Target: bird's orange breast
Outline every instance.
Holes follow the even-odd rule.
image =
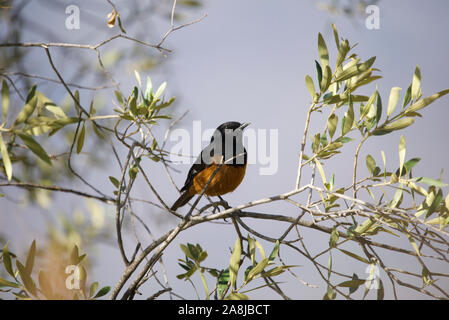
[[[216,174],[209,185],[205,192],[206,195],[213,196],[223,195],[230,192],[234,190],[239,186],[243,179],[246,171],[246,165],[241,166],[229,165],[223,165]],[[200,194],[216,169],[218,165],[214,164],[205,169],[198,173],[193,180],[193,184],[189,189],[189,194]]]

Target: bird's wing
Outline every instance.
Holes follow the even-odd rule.
[[[210,166],[203,161],[203,154],[204,150],[203,150],[198,157],[195,162],[190,169],[183,187],[180,191],[185,191],[189,189],[193,182],[194,177],[200,172]]]

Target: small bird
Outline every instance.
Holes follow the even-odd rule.
[[[201,194],[204,188],[217,168],[221,165],[205,191],[205,194],[211,196],[220,196],[233,191],[239,186],[243,179],[245,174],[247,162],[247,152],[243,145],[243,131],[250,123],[227,122],[220,125],[215,131],[208,146],[203,149],[195,162],[190,169],[180,195],[170,209],[174,211],[183,206],[196,194]]]

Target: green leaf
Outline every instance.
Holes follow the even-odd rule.
[[[443,200],[443,196],[442,191],[443,190],[439,189],[427,211],[425,218],[427,219],[432,213],[436,211],[436,210],[440,205]]]
[[[155,106],[154,105],[154,109],[158,110],[164,108],[165,108],[171,105],[175,100],[175,98],[173,97],[168,100],[170,101],[164,102],[162,103]]]
[[[336,285],[339,287],[357,288],[362,285],[365,284],[366,281],[363,279],[353,279],[355,280],[350,280],[342,282]]]
[[[35,260],[36,252],[36,242],[34,239],[29,249],[25,266],[26,272],[27,274],[31,274],[33,269]]]
[[[16,260],[16,265],[20,276],[27,291],[31,293],[32,295],[36,296],[37,294],[37,290],[33,280],[32,279],[30,274],[28,272],[27,274],[27,269],[19,262],[21,261]]]
[[[203,262],[207,257],[208,255],[206,251],[201,251],[201,253],[199,255],[197,260],[199,264],[200,263]]]
[[[79,276],[80,282],[80,289],[84,291],[85,291],[87,276],[87,272],[84,266],[82,265],[78,265]]]
[[[12,175],[12,164],[9,156],[8,151],[2,136],[2,135],[0,131],[0,150],[1,152],[3,165],[5,170],[8,181],[11,181]]]
[[[445,187],[449,185],[442,182],[442,181],[430,178],[424,177],[418,177],[420,178],[415,178],[416,183],[417,182],[419,182],[432,186],[441,187]]]
[[[297,265],[280,265],[282,266],[278,266],[267,271],[262,273],[261,276],[264,277],[273,277],[283,273],[286,270],[293,267],[297,267]]]
[[[250,300],[248,296],[242,293],[236,292],[234,292],[230,294],[224,299],[227,300]]]
[[[269,261],[273,261],[276,257],[278,255],[280,244],[279,240],[276,240],[275,246],[274,247],[271,253],[270,254],[268,259]]]
[[[240,266],[240,258],[242,250],[240,241],[238,238],[235,243],[233,251],[230,260],[229,268],[230,274],[230,284],[232,288],[236,282],[238,270]]]
[[[339,50],[340,47],[340,44],[338,32],[336,27],[334,23],[332,23],[333,32],[334,38],[336,45],[336,46]]]
[[[177,264],[182,267],[184,270],[188,271],[192,270],[190,269],[192,268],[184,264],[180,263]],[[178,261],[183,261],[184,263],[184,260],[178,259]]]
[[[95,282],[91,284],[89,291],[89,297],[93,297],[98,288],[98,284],[99,286],[98,282]]]
[[[355,292],[355,290],[356,292],[359,286],[353,286],[349,288],[349,294],[351,294]],[[353,273],[352,281],[353,280],[357,280],[359,279],[357,275],[358,274]]]
[[[407,236],[409,241],[417,254],[419,256],[421,255],[420,252],[419,248],[414,239],[409,235]]]
[[[137,175],[137,174],[139,171],[137,167],[135,166],[131,167],[128,171],[128,173],[131,179],[135,179]]]
[[[116,98],[120,105],[124,105],[124,100],[123,95],[120,91],[116,90],[114,92]]]
[[[380,94],[378,92],[377,96],[376,111],[376,125],[379,122],[382,114],[382,102]]]
[[[138,115],[138,112],[136,102],[136,97],[134,96],[133,95],[130,99],[129,103],[129,107],[131,112],[134,116]]]
[[[196,246],[190,243],[187,244],[187,245],[191,254],[192,254],[194,260],[197,261],[200,253],[202,250],[199,244],[196,245]]]
[[[388,104],[387,115],[389,118],[394,111],[397,105],[399,98],[399,93],[402,89],[398,87],[393,87],[390,92],[389,100]]]
[[[367,155],[366,160],[366,165],[368,169],[372,176],[373,174],[374,176],[374,172],[376,167],[376,163],[374,159],[371,155]]]
[[[327,182],[324,170],[321,164],[318,159],[315,158],[314,160],[320,174],[323,184],[324,185],[326,185]]]
[[[390,205],[391,208],[395,208],[399,206],[402,202],[403,198],[403,194],[402,183],[400,187],[400,188],[397,189],[395,193],[394,197]]]
[[[56,106],[56,104],[50,99],[41,92],[37,91],[34,93],[38,100],[36,107],[38,115],[39,114],[40,114],[46,109],[53,113],[51,110],[54,108],[54,110],[59,109],[63,113],[64,113],[60,107]],[[60,115],[61,114],[57,115],[60,116]]]
[[[321,64],[323,68],[327,68],[325,67],[329,65],[329,55],[327,47],[323,37],[320,32],[318,35],[318,51],[320,59]]]
[[[190,269],[189,270],[189,271],[184,274],[177,275],[176,277],[179,279],[187,278],[186,279],[186,280],[190,279],[190,278],[196,271],[197,269],[198,271],[198,267],[196,265],[194,266]]]
[[[141,78],[139,72],[136,70],[134,70],[134,73],[139,85],[139,87],[143,86],[141,84]]]
[[[322,69],[319,63],[315,60],[316,67],[317,73],[318,84],[321,84],[322,80],[322,73],[323,75]]]
[[[362,80],[358,80],[352,88],[352,90],[355,90],[360,87],[368,84],[379,79],[382,79],[382,76],[372,76]]]
[[[27,147],[37,156],[42,160],[48,164],[51,165],[51,160],[46,151],[42,148],[38,142],[33,139],[30,135],[24,134],[18,134],[18,135]]]
[[[152,82],[149,76],[147,76],[147,81],[146,88],[145,92],[144,97],[149,100],[153,92]]]
[[[417,185],[414,183],[410,181],[408,181],[407,180],[406,185],[414,191],[415,191],[425,197],[428,195],[427,191],[423,188],[421,186]]]
[[[109,176],[109,179],[113,185],[117,188],[119,188],[119,186],[120,182],[114,177],[113,176]]]
[[[345,114],[345,116],[342,120],[342,136],[346,135],[352,128],[354,121],[354,111],[353,106],[354,105],[350,104],[348,110]]]
[[[403,129],[409,126],[414,123],[414,119],[412,118],[402,118],[384,126],[383,129],[390,131],[394,131]]]
[[[266,255],[264,250],[261,244],[256,240],[255,239],[255,243],[262,257],[262,258],[266,258]]]
[[[326,104],[331,105],[329,104],[334,104],[347,101],[349,96],[350,95],[344,94],[331,95],[333,94],[331,93],[329,93],[323,96],[323,98]]]
[[[337,139],[336,138],[335,142],[339,142],[346,143],[353,141],[354,139],[347,137],[341,137]]]
[[[349,66],[345,65],[346,69],[342,70],[344,71],[338,72],[336,73],[336,77],[335,81],[337,82],[341,82],[349,79],[361,73],[358,68],[358,65],[354,65],[347,67]]]
[[[75,244],[72,249],[70,257],[70,260],[71,264],[76,265],[78,265],[79,264],[81,260],[80,259],[78,246]]]
[[[364,72],[371,68],[374,63],[376,59],[375,55],[363,63],[360,64],[359,69],[362,72]]]
[[[2,97],[2,112],[3,120],[1,121],[5,122],[7,117],[9,107],[10,97],[10,93],[8,85],[6,81],[3,78],[1,91]]]
[[[360,64],[354,65],[345,65],[346,69],[343,71],[336,74],[336,81],[339,82],[349,79],[353,77],[361,74],[369,69],[373,64],[376,58],[377,57],[372,57],[365,62]],[[355,60],[356,61],[359,59]]]
[[[320,88],[322,93],[326,92],[331,82],[332,72],[329,66],[327,65],[324,69],[323,75],[322,77],[322,81],[320,84]]]
[[[429,97],[422,99],[421,99],[413,104],[407,109],[405,114],[408,115],[411,113],[415,112],[422,109],[432,103],[436,100],[440,98],[449,93],[449,88],[445,90],[437,93]]]
[[[250,271],[255,265],[251,265],[249,266],[245,269],[244,276],[244,281],[248,280],[247,279],[248,274]]]
[[[255,263],[255,239],[250,237],[249,233],[247,238],[248,244],[248,252],[251,258],[251,262],[254,267]]]
[[[339,48],[337,57],[336,62],[336,68],[339,68],[345,59],[348,52],[349,52],[350,48],[348,40],[345,40],[344,42],[343,40]]]
[[[324,296],[323,295],[323,300],[332,300],[336,298],[336,292],[331,288],[333,287],[328,286],[327,290]]]
[[[269,260],[268,258],[264,258],[253,268],[252,268],[248,274],[246,281],[246,282],[250,282],[253,278],[262,272],[264,268],[268,265]]]
[[[193,260],[197,260],[196,259],[190,249],[189,246],[185,246],[184,244],[180,244],[180,246],[185,255],[189,258]]]
[[[27,97],[26,102],[22,110],[21,110],[14,123],[15,126],[24,122],[25,122],[34,111],[36,107],[38,99],[35,95],[36,88],[35,84],[30,90]]]
[[[7,287],[20,288],[20,285],[16,283],[12,282],[9,281],[0,277],[0,287]]]
[[[382,149],[381,151],[381,155],[383,163],[384,168],[386,172],[386,158],[385,153]]]
[[[331,192],[334,188],[335,173],[334,175],[333,173],[329,182],[329,189]]]
[[[405,175],[405,174],[410,172],[411,171],[413,167],[415,167],[417,163],[422,159],[420,158],[413,158],[404,163],[401,176]],[[400,170],[399,168],[396,172],[396,175],[399,176],[400,174]]]
[[[181,5],[193,7],[197,7],[201,6],[201,2],[196,0],[181,0],[180,3]]]
[[[338,116],[334,114],[333,114],[331,115],[330,115],[327,122],[327,126],[330,137],[333,138],[334,134],[335,134],[338,123]]]
[[[371,96],[368,101],[366,105],[364,107],[363,112],[360,117],[360,119],[363,119],[369,112],[370,111],[372,106],[378,95],[378,91],[376,90]]]
[[[360,95],[351,95],[352,102],[365,102],[369,100],[370,99],[366,96]]]
[[[405,158],[406,152],[406,143],[405,139],[403,135],[402,134],[400,138],[399,149],[399,164],[400,172],[399,176],[402,176],[402,169],[404,165]]]
[[[161,95],[165,89],[167,85],[166,81],[165,83],[164,81],[159,87],[154,95],[154,99],[157,100]]]
[[[370,263],[366,258],[361,257],[358,255],[349,251],[342,249],[337,249],[339,250],[345,254],[355,259],[367,264],[371,264]]]
[[[411,99],[415,99],[418,95],[420,90],[421,82],[421,72],[419,68],[419,66],[416,66],[411,87]]]
[[[78,117],[61,118],[57,119],[46,117],[33,117],[28,120],[27,124],[28,124],[26,132],[28,134],[39,135],[53,129],[53,131],[48,134],[50,136],[66,125],[76,123],[80,120]]]
[[[406,93],[404,97],[403,103],[402,110],[410,103],[411,99],[411,86],[412,86],[411,84],[408,88]]]
[[[67,116],[61,107],[52,105],[47,105],[45,108],[57,117],[60,118],[67,118]]]
[[[312,100],[316,99],[315,98],[315,93],[316,93],[314,84],[312,78],[308,75],[307,74],[305,78],[306,86],[311,96]]]
[[[15,275],[13,270],[12,265],[11,257],[8,250],[8,244],[6,244],[3,249],[2,257],[4,266],[6,271],[8,272],[8,274],[15,278]]]
[[[105,295],[110,291],[111,287],[110,286],[106,286],[102,288],[101,288],[94,297],[94,299],[99,298]]]
[[[22,300],[31,300],[31,299],[28,294],[24,293],[20,293],[12,292],[12,293],[17,299]]]
[[[84,145],[85,137],[85,131],[86,133],[85,127],[85,123],[83,123],[83,125],[77,140],[77,146],[76,151],[78,155],[81,152]]]
[[[377,290],[377,300],[383,300],[384,298],[384,287],[383,283],[381,279],[379,279],[379,288]]]
[[[329,245],[330,248],[335,248],[338,242],[339,238],[339,234],[336,228],[333,228],[330,236]]]
[[[214,269],[208,269],[208,271],[207,269],[208,273],[214,277],[218,278],[219,277],[219,273],[218,270]]]

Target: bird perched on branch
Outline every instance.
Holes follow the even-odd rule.
[[[210,183],[203,193],[210,196],[220,196],[235,190],[239,186],[243,179],[245,174],[247,162],[247,152],[243,145],[243,131],[250,123],[226,122],[219,126],[215,131],[208,146],[204,148],[190,169],[180,195],[170,209],[174,211],[183,206],[196,194],[201,194],[208,183]],[[215,171],[215,177],[211,178]]]

